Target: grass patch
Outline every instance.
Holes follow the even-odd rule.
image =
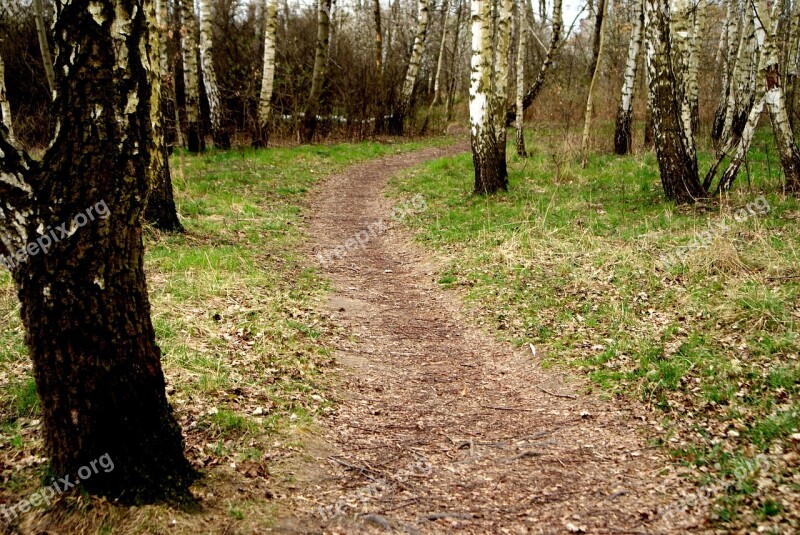
[[[543,128],[529,130],[530,159],[519,159],[509,146],[510,191],[488,198],[472,195],[473,169],[469,154],[425,164],[392,182],[393,194],[401,199],[421,192],[431,208],[407,223],[420,241],[444,260],[438,283],[463,293],[477,320],[495,330],[500,338],[523,346],[531,343],[546,348],[546,365],[571,367],[586,374],[599,391],[639,398],[655,412],[655,433],[693,470],[697,480],[725,478],[739,460],[765,454],[771,462],[754,484],[728,487],[717,520],[752,527],[767,521],[772,526],[797,525],[800,506],[797,446],[790,437],[799,431],[800,369],[798,339],[800,264],[800,202],[783,192],[782,175],[769,131],[759,131],[748,162],[731,194],[687,208],[664,202],[655,156],[647,151],[628,157],[594,154],[585,170],[580,167],[572,133]],[[738,217],[763,194],[770,209]],[[667,266],[661,259],[688,245],[679,262]],[[706,150],[699,153],[701,169],[707,167],[712,155]],[[724,226],[707,240],[696,239]]]

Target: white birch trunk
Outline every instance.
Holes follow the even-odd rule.
[[[203,140],[200,131],[200,102],[197,57],[197,26],[194,11],[194,0],[180,0],[182,26],[181,31],[181,43],[183,66],[185,101],[185,111],[187,126],[187,145],[190,152],[200,152],[204,148]]]
[[[317,40],[316,46],[314,67],[312,77],[312,84],[304,113],[302,135],[303,142],[308,143],[312,142],[316,131],[318,110],[324,82],[327,71],[328,53],[330,45],[330,16],[332,5],[332,0],[318,0],[318,9]]]
[[[33,0],[34,14],[37,31],[37,35],[41,54],[47,81],[52,95],[55,90],[55,78],[54,74],[53,61],[47,38],[47,29],[44,21],[44,17],[42,0]]]
[[[272,109],[271,104],[274,86],[277,29],[278,23],[278,9],[277,0],[267,0],[265,13],[266,19],[266,29],[264,37],[264,52],[262,77],[258,111],[258,126],[260,139],[259,141],[262,146],[267,146],[270,128]]]
[[[200,55],[203,80],[209,107],[212,137],[216,146],[222,148],[230,148],[230,139],[223,127],[223,113],[220,93],[213,62],[213,15],[211,0],[200,0]]]
[[[615,129],[615,153],[621,155],[627,154],[631,151],[632,141],[631,128],[636,76],[643,36],[643,26],[644,18],[642,0],[634,0],[634,20],[630,38],[622,87],[620,103],[617,114]]]
[[[429,24],[429,0],[418,0],[418,20],[416,34],[408,68],[402,88],[398,107],[392,118],[392,123],[391,128],[394,134],[403,134],[403,124],[406,114],[410,111],[414,89],[416,84],[424,48],[425,41]]]
[[[516,119],[515,123],[516,129],[516,149],[519,157],[527,157],[527,153],[524,136],[524,119],[525,65],[527,58],[527,51],[529,27],[528,12],[522,0],[518,1],[518,24],[519,38],[516,68],[516,93],[515,97]]]
[[[446,52],[446,46],[449,34],[449,25],[450,7],[449,0],[444,0],[442,11],[444,15],[443,20],[442,33],[442,37],[438,56],[437,67],[435,72],[433,85],[434,89],[434,97],[431,106],[434,106],[440,102],[441,98],[441,81]]]
[[[582,159],[582,166],[585,168],[588,162],[588,158],[590,135],[593,113],[594,100],[593,102],[594,90],[600,73],[602,58],[605,42],[605,32],[606,22],[605,11],[598,13],[597,19],[600,23],[597,36],[599,40],[597,48],[597,55],[595,59],[594,69],[588,93],[584,121],[584,126],[581,145]],[[608,3],[607,1],[601,1],[600,10],[605,10]]]

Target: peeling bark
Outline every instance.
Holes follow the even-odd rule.
[[[126,502],[145,502],[185,496],[196,474],[184,456],[182,434],[167,400],[159,350],[152,323],[144,270],[141,217],[149,187],[148,168],[154,146],[150,133],[153,101],[150,82],[157,58],[148,34],[153,5],[145,0],[76,0],[58,3],[54,35],[56,47],[54,116],[59,120],[53,140],[40,163],[10,144],[6,127],[0,126],[0,194],[5,206],[0,216],[0,254],[16,256],[10,268],[21,304],[21,314],[41,405],[45,445],[54,474],[73,474],[106,454],[114,462],[114,471],[97,473],[81,483],[86,491]],[[31,244],[40,246],[35,254]]]
[[[494,42],[491,0],[471,0],[472,52],[471,61],[470,110],[471,141],[475,178],[475,194],[490,194],[507,189],[507,171],[505,155],[505,144],[500,145],[498,133],[495,129],[497,123],[495,115],[502,112],[505,108],[498,110],[494,108],[496,103],[493,80],[493,46]]]
[[[662,184],[666,198],[679,203],[690,203],[706,195],[699,180],[696,156],[690,150],[684,123],[681,118],[681,110],[671,58],[671,49],[669,15],[669,6],[666,0],[645,0],[645,36],[647,65],[649,73],[648,79],[652,110],[654,134],[654,139]]]

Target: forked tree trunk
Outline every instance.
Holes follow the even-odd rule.
[[[107,454],[115,468],[111,471],[98,470],[81,483],[84,490],[127,502],[144,502],[184,495],[196,474],[184,456],[182,434],[166,398],[160,351],[156,344],[144,272],[141,217],[149,183],[147,170],[153,145],[150,133],[152,99],[149,74],[158,58],[143,56],[149,50],[148,17],[153,15],[151,3],[145,0],[76,0],[58,3],[54,35],[57,50],[55,114],[61,125],[40,163],[9,144],[5,128],[0,126],[0,194],[5,206],[0,218],[0,254],[15,257],[10,266],[21,304],[21,314],[41,405],[45,444],[54,474],[71,476],[72,483],[94,462]]]
[[[258,111],[258,127],[253,142],[254,146],[268,147],[271,126],[272,106],[271,106],[274,87],[275,72],[276,44],[278,20],[278,9],[277,0],[266,0],[265,14],[266,18],[266,29],[264,37],[264,54],[261,86]]]
[[[634,0],[634,19],[629,44],[620,102],[616,118],[614,139],[615,153],[619,155],[624,155],[630,153],[632,146],[632,135],[631,131],[633,106],[637,69],[643,36],[643,29],[644,15],[641,0]]]
[[[726,108],[726,114],[722,130],[721,138],[725,144],[729,144],[729,138],[739,139],[753,103],[754,80],[751,76],[756,47],[755,27],[751,8],[742,13],[741,29],[736,57],[731,76],[731,87]]]
[[[699,181],[697,160],[689,150],[683,123],[680,114],[681,110],[671,58],[669,11],[667,0],[645,0],[645,38],[647,54],[648,79],[653,119],[654,139],[662,184],[667,199],[680,203],[690,203],[706,195]]]
[[[308,99],[305,108],[301,136],[303,143],[312,143],[316,131],[317,119],[322,91],[325,80],[327,69],[328,52],[330,44],[330,16],[332,4],[332,0],[318,0],[318,14],[317,37],[314,67],[312,77],[312,83]]]
[[[222,102],[213,61],[213,15],[211,0],[200,0],[200,53],[203,81],[209,107],[211,133],[215,146],[224,149],[230,148],[231,143],[230,134],[226,129],[224,124],[224,114],[222,106]]]
[[[720,49],[724,55],[724,61],[723,80],[720,98],[715,114],[711,137],[716,143],[722,139],[728,107],[729,98],[733,89],[734,68],[736,61],[737,45],[739,41],[738,36],[738,26],[737,22],[740,18],[738,12],[738,0],[728,0],[727,4],[725,24],[722,30]]]
[[[48,34],[44,19],[43,6],[42,0],[33,0],[34,14],[39,45],[46,77],[51,94],[55,89],[55,80],[52,55],[51,54],[47,34]]]
[[[413,96],[424,50],[424,46],[429,24],[429,0],[418,0],[417,29],[409,63],[398,104],[391,118],[389,127],[392,134],[402,135],[404,131],[404,122],[407,115],[411,110]]]
[[[493,110],[494,101],[493,74],[493,41],[492,6],[490,0],[471,0],[471,23],[472,31],[470,109],[471,140],[475,179],[474,191],[478,194],[489,194],[507,189],[507,172],[505,156],[505,146],[500,146],[495,127],[494,114],[503,110]]]
[[[516,112],[516,148],[518,156],[524,158],[528,156],[525,144],[524,131],[524,114],[525,116],[523,97],[524,97],[525,65],[527,58],[527,50],[529,27],[529,23],[527,15],[527,11],[522,1],[518,1],[517,7],[519,40],[516,67],[516,92],[515,96]]]
[[[181,43],[183,67],[187,144],[189,152],[197,153],[204,150],[204,141],[200,128],[200,97],[198,76],[197,51],[197,26],[195,17],[193,0],[179,0],[180,6],[182,27],[181,28]]]
[[[553,5],[553,16],[551,40],[549,44],[548,50],[535,80],[523,97],[523,107],[526,111],[533,103],[543,87],[548,73],[553,62],[555,55],[559,48],[560,44],[562,25],[562,0],[554,0]],[[506,114],[506,125],[511,125],[516,117],[516,107],[511,107]]]
[[[151,108],[152,139],[150,172],[151,190],[146,203],[145,219],[157,229],[168,232],[182,232],[184,229],[179,219],[175,203],[169,163],[169,151],[166,140],[164,121],[166,115],[167,101],[164,89],[164,82],[168,75],[168,59],[166,51],[166,0],[156,0],[155,19],[151,21],[150,35],[153,67],[151,85],[152,89]]]
[[[5,125],[8,131],[10,139],[14,139],[13,128],[13,124],[10,106],[6,92],[5,77],[4,64],[2,56],[0,56],[0,122]]]

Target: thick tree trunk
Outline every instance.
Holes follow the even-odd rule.
[[[470,101],[471,142],[475,177],[475,194],[489,194],[507,189],[507,170],[505,156],[505,146],[500,146],[495,126],[494,114],[503,112],[501,110],[492,110],[495,103],[493,81],[493,39],[492,8],[490,0],[471,0],[472,42]]]
[[[669,6],[666,0],[645,0],[645,39],[647,50],[648,81],[653,114],[654,139],[663,188],[667,199],[680,203],[690,203],[706,195],[699,181],[697,159],[688,149],[689,144],[680,114],[681,110],[671,58],[669,15]]]
[[[597,55],[594,62],[594,71],[591,77],[591,81],[588,93],[584,119],[584,126],[581,145],[582,161],[583,169],[588,165],[588,159],[590,136],[590,131],[592,122],[594,101],[594,89],[598,80],[601,66],[600,62],[604,48],[605,40],[605,13],[598,12],[597,20],[600,25],[598,38]],[[600,4],[599,9],[604,10],[607,5],[606,0],[600,0]]]
[[[224,124],[224,115],[220,93],[213,61],[213,15],[211,0],[200,0],[200,55],[204,86],[209,106],[211,133],[214,143],[218,148],[227,149],[231,146],[230,134],[226,129]]]
[[[205,143],[200,128],[200,97],[198,76],[197,51],[197,26],[195,17],[193,0],[179,0],[180,6],[182,27],[181,28],[181,42],[183,66],[187,144],[188,151],[195,153],[201,152],[204,148]]]
[[[417,29],[410,59],[397,108],[392,115],[389,127],[391,132],[396,135],[402,135],[404,131],[404,122],[407,115],[411,110],[413,97],[421,62],[429,24],[429,0],[418,0]]]
[[[276,46],[278,19],[278,9],[277,0],[266,0],[265,16],[266,20],[266,29],[264,37],[264,51],[262,77],[258,111],[258,127],[253,142],[254,146],[268,147],[271,128],[272,105],[276,63]]]
[[[643,29],[644,15],[641,0],[634,0],[634,19],[629,44],[620,102],[616,118],[614,142],[615,154],[624,155],[632,151],[632,136],[631,132],[633,103],[637,70],[643,35]]]
[[[532,105],[544,85],[546,77],[553,62],[554,57],[560,46],[561,33],[562,27],[562,0],[554,0],[553,5],[553,16],[551,40],[546,55],[535,80],[523,97],[523,107],[525,111]],[[517,110],[513,107],[506,112],[506,126],[511,125],[515,119]]]
[[[330,16],[332,4],[332,0],[318,0],[318,16],[317,39],[314,65],[310,93],[305,108],[301,136],[303,143],[312,143],[316,132],[317,119],[322,91],[325,80],[327,69],[328,52],[330,44]]]
[[[180,232],[184,230],[178,216],[175,204],[169,162],[169,151],[166,140],[164,123],[168,101],[165,95],[163,84],[168,75],[168,59],[166,51],[166,0],[156,0],[155,20],[150,20],[151,51],[154,68],[151,73],[152,80],[151,115],[152,133],[151,162],[148,169],[151,175],[151,190],[146,203],[145,219],[156,228],[168,232]]]
[[[144,273],[141,216],[149,184],[147,169],[153,144],[149,133],[152,101],[149,72],[155,69],[148,33],[148,15],[152,15],[152,4],[144,0],[77,0],[58,4],[54,36],[57,48],[55,113],[61,123],[42,161],[37,163],[8,143],[6,129],[0,126],[0,194],[5,204],[0,220],[0,254],[14,256],[10,266],[22,306],[21,313],[42,408],[45,444],[54,474],[85,478],[81,485],[87,491],[130,502],[143,502],[183,495],[196,474],[184,457],[182,433],[167,402],[159,350],[156,346]],[[112,471],[97,470],[97,460],[106,455],[115,465]],[[94,464],[96,469],[87,477],[86,468]]]
[[[524,98],[525,65],[527,58],[527,48],[529,28],[529,23],[527,15],[527,11],[522,1],[518,1],[518,27],[519,37],[516,68],[516,93],[515,97],[516,111],[516,148],[518,156],[524,158],[528,156],[525,144],[524,131],[524,107],[523,96]]]
[[[51,54],[47,36],[48,32],[45,24],[44,17],[42,0],[33,0],[34,14],[39,45],[46,77],[51,93],[55,90],[55,80],[52,55]]]
[[[0,56],[0,122],[6,126],[9,137],[13,140],[14,136],[13,131],[13,124],[10,106],[6,92],[5,77],[4,64],[2,56]]]

